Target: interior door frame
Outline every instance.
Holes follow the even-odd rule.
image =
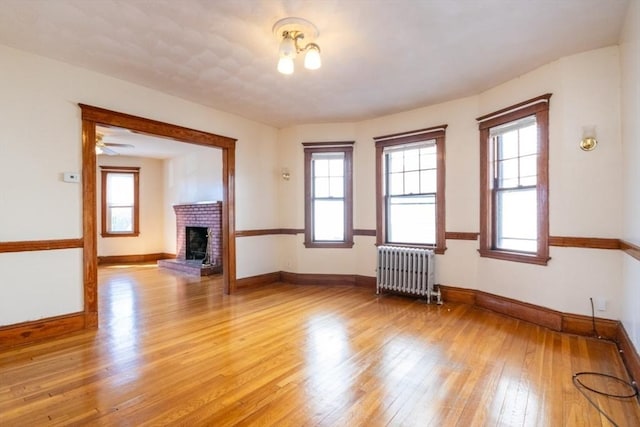
[[[229,294],[235,291],[236,279],[235,214],[235,147],[236,139],[141,117],[78,103],[82,113],[82,183],[83,195],[82,200],[83,234],[83,277],[85,328],[98,327],[97,268],[97,190],[95,141],[96,137],[96,125],[115,126],[150,135],[172,139],[176,141],[222,149],[223,185],[222,224],[222,256],[224,293]]]

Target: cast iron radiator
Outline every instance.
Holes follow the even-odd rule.
[[[434,288],[435,274],[434,252],[428,249],[388,246],[379,246],[377,252],[377,274],[376,293],[379,294],[383,291],[395,292],[423,297],[430,303],[435,297],[439,305],[442,303],[440,291]]]

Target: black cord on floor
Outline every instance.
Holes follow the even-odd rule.
[[[591,399],[589,395],[585,391],[585,389],[604,396],[621,399],[628,399],[638,397],[638,391],[637,387],[634,383],[630,383],[622,379],[615,376],[596,372],[578,372],[573,375],[572,380],[574,385],[593,407],[609,421],[613,426],[618,427],[618,424],[614,422],[612,418],[601,409],[594,400]],[[630,388],[633,392],[633,393],[622,395],[612,394],[592,388],[584,384],[580,379],[580,377],[585,375],[592,375],[612,379]],[[595,324],[594,329],[595,331]]]
[[[600,338],[599,334],[597,332],[596,328],[595,315],[593,298],[591,296],[590,298],[591,307],[592,315],[592,327],[594,336]]]

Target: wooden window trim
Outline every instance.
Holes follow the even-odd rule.
[[[549,209],[548,202],[549,180],[549,107],[551,94],[545,94],[480,117],[476,119],[479,123],[480,143],[480,219],[479,252],[480,256],[489,258],[540,265],[547,265],[549,258]],[[537,161],[538,178],[537,185],[537,200],[538,246],[535,254],[522,253],[514,251],[498,250],[493,248],[494,234],[494,218],[489,161],[489,150],[490,128],[526,117],[535,115],[538,128],[539,155]]]
[[[112,166],[100,166],[101,170],[101,236],[106,238],[115,237],[135,237],[139,236],[139,178],[140,167]],[[132,232],[122,233],[114,233],[107,230],[107,177],[109,173],[132,173],[134,178],[134,205],[133,214],[134,226]]]
[[[445,227],[445,218],[446,214],[445,203],[445,170],[446,146],[445,139],[447,124],[405,132],[376,137],[374,139],[376,150],[376,245],[405,246],[433,249],[436,254],[444,254],[446,250]],[[437,184],[436,207],[436,245],[408,244],[385,243],[386,232],[385,227],[386,221],[384,205],[384,148],[424,141],[435,140],[437,149]]]
[[[307,142],[303,143],[304,149],[305,193],[305,237],[304,244],[306,248],[350,248],[354,246],[353,233],[353,165],[353,147],[354,141],[342,141],[338,142],[325,142],[311,143]],[[344,187],[344,201],[345,207],[344,226],[345,236],[344,241],[330,241],[326,242],[313,240],[313,229],[311,160],[314,153],[335,153],[337,152],[344,153],[345,166]]]

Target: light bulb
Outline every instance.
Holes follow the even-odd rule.
[[[292,74],[294,71],[294,63],[292,58],[290,57],[280,57],[280,58],[278,62],[277,69],[280,73],[288,75]]]
[[[321,66],[321,60],[319,48],[314,44],[310,44],[306,53],[304,61],[304,65],[306,69],[313,70],[319,69]]]

